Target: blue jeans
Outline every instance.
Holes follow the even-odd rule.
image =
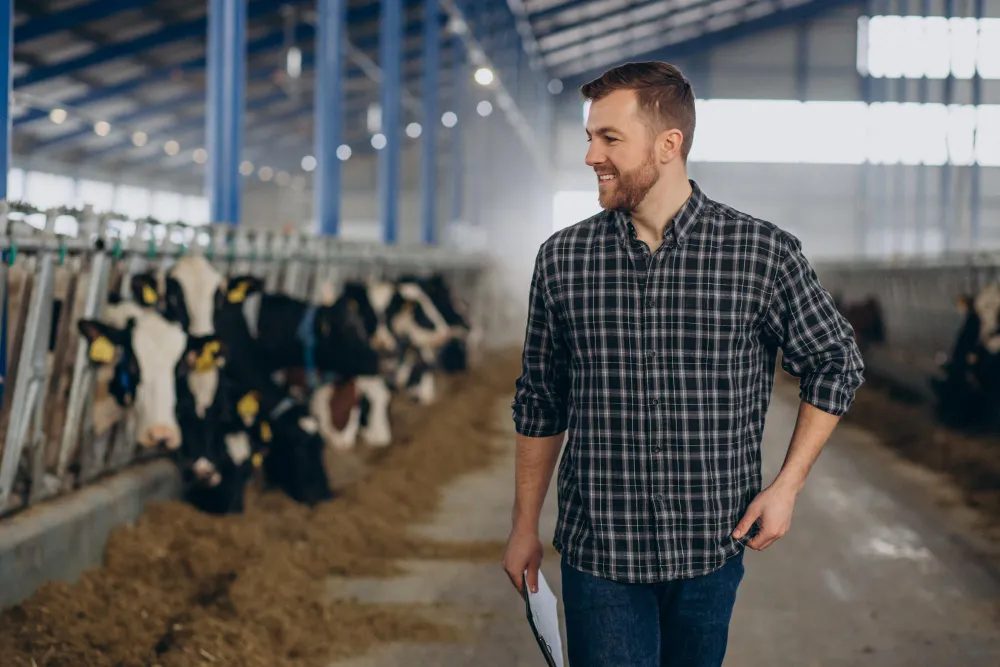
[[[614,582],[581,572],[562,561],[562,594],[567,636],[567,651],[570,667],[721,667],[726,651],[730,621],[738,587],[744,575],[742,551],[717,570],[703,576],[654,584],[631,584]]]

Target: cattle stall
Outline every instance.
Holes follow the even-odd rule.
[[[265,292],[283,294],[318,304],[329,303],[344,281],[371,278],[385,279],[397,274],[443,276],[456,299],[467,305],[471,344],[486,323],[489,297],[479,279],[487,265],[481,257],[445,247],[395,246],[347,242],[304,234],[247,230],[223,225],[196,227],[160,223],[152,220],[131,221],[112,214],[95,215],[90,209],[38,211],[29,206],[0,203],[0,243],[6,259],[0,266],[0,291],[5,305],[3,351],[0,356],[6,363],[0,402],[0,518],[54,498],[68,495],[128,466],[164,455],[138,446],[129,410],[120,410],[106,390],[111,368],[89,363],[87,341],[76,332],[81,318],[100,318],[114,293],[125,299],[131,298],[131,277],[143,272],[168,270],[178,258],[195,253],[205,256],[222,276],[253,275],[263,280]],[[75,234],[56,234],[56,219],[67,216],[75,221]]]
[[[913,257],[888,260],[864,260],[816,263],[815,269],[824,286],[834,297],[854,328],[864,354],[867,376],[884,381],[920,400],[933,404],[937,399],[931,379],[943,377],[943,366],[949,362],[977,295],[1000,284],[1000,254],[963,254],[929,258]],[[995,312],[992,321],[982,331],[996,331]]]

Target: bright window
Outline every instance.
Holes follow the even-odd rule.
[[[861,102],[802,102],[794,100],[762,100],[710,99],[697,102],[697,134],[689,158],[691,162],[809,163],[816,164],[861,164],[867,162],[878,164],[935,165],[946,164],[1000,166],[1000,105],[953,105],[888,102],[868,104]]]
[[[1000,79],[1000,18],[939,17],[879,15],[859,18],[858,31],[858,72],[878,78],[945,78],[951,73],[956,79],[971,79],[977,71],[983,79]]]

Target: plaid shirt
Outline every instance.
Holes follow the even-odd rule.
[[[852,332],[802,253],[799,239],[775,226],[711,200],[691,181],[693,193],[668,226],[662,244],[653,255],[638,238],[627,214],[606,211],[554,234],[539,249],[532,278],[521,374],[516,383],[512,410],[517,433],[535,438],[569,432],[558,475],[559,516],[553,544],[571,566],[604,578],[640,583],[691,577],[713,571],[743,548],[753,533],[735,541],[730,535],[761,486],[761,439],[779,347],[784,370],[800,379],[800,398],[835,416],[847,412],[862,381],[863,363]]]

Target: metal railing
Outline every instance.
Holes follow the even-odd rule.
[[[168,269],[178,257],[191,253],[202,253],[224,277],[250,273],[264,280],[265,289],[320,303],[338,293],[344,279],[393,278],[401,274],[443,273],[455,297],[469,305],[473,328],[480,328],[492,305],[480,277],[488,266],[483,256],[460,254],[451,248],[359,243],[300,234],[247,230],[226,226],[189,227],[152,221],[126,221],[120,216],[94,214],[89,208],[80,211],[54,210],[44,212],[44,225],[26,223],[31,208],[0,202],[0,301],[3,305],[0,341],[0,372],[5,372],[0,388],[0,518],[55,496],[63,495],[132,464],[160,456],[137,446],[133,420],[108,397],[99,395],[103,370],[89,364],[86,345],[76,329],[79,318],[100,318],[111,292],[130,298],[130,276],[146,271]],[[69,215],[76,222],[74,235],[56,234],[56,221]]]

